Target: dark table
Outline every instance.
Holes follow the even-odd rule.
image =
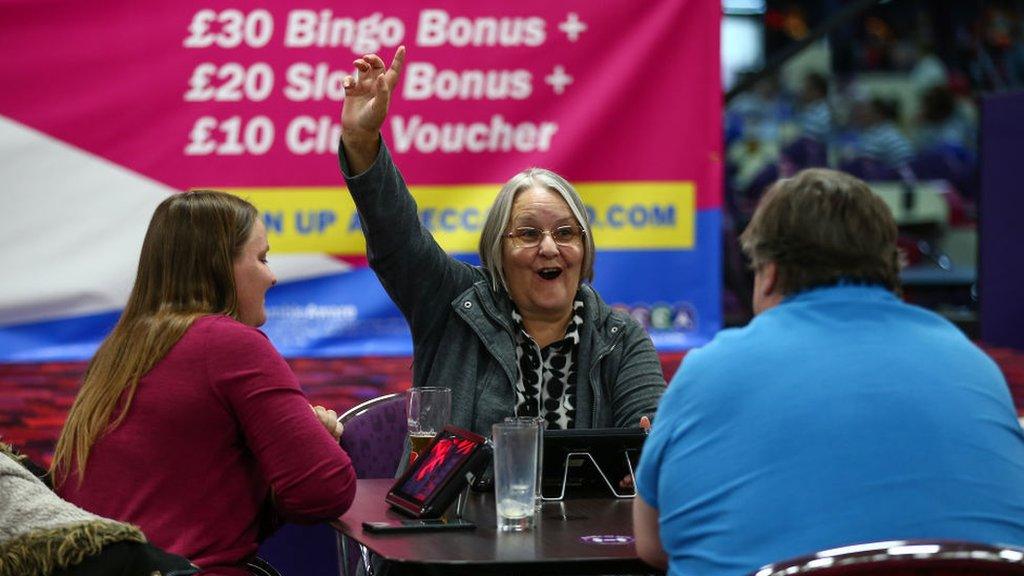
[[[534,530],[520,533],[499,533],[496,529],[493,493],[471,493],[463,517],[477,524],[476,530],[387,534],[368,533],[363,530],[361,522],[404,518],[383,502],[393,480],[364,479],[358,481],[356,500],[348,512],[332,524],[337,529],[375,552],[389,564],[389,576],[412,574],[476,575],[481,574],[641,574],[655,572],[638,558],[632,539],[632,500],[586,498],[544,503]],[[595,543],[581,537],[603,535],[624,536],[625,542]]]

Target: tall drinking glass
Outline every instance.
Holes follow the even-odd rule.
[[[407,393],[408,399],[407,412],[408,432],[412,450],[410,454],[410,463],[416,460],[422,451],[434,437],[449,422],[451,405],[451,392],[449,388],[441,387],[415,387],[409,389]]]
[[[505,418],[504,422],[522,422],[532,424],[538,426],[537,447],[536,480],[535,487],[535,506],[539,511],[543,502],[542,489],[543,467],[543,444],[544,432],[547,422],[542,416],[518,416]]]
[[[536,423],[512,421],[497,423],[492,426],[492,439],[494,446],[494,479],[497,527],[499,531],[519,531],[528,530],[533,527],[536,510],[535,501],[536,488],[537,438],[539,427]]]

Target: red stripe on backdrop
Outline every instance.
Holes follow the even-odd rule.
[[[368,267],[368,258],[364,255],[349,256],[345,255],[332,255],[331,257],[348,264],[354,268],[363,268]]]
[[[15,446],[38,463],[49,465],[54,444],[67,413],[73,401],[86,366],[85,362],[36,364],[0,364],[0,439]],[[412,363],[410,357],[365,357],[346,359],[296,359],[288,361],[311,401],[341,412],[361,402],[379,395],[406,390],[412,383]],[[1024,414],[1024,352],[1003,348],[984,347],[985,351],[999,364],[1007,380],[1019,413]],[[662,369],[669,379],[675,372],[686,353],[661,354]]]

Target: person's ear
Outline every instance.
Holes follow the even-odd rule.
[[[762,264],[760,272],[762,275],[762,285],[761,285],[763,296],[768,297],[776,295],[777,290],[778,268],[775,262],[767,262]]]

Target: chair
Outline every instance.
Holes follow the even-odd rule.
[[[393,478],[405,448],[407,431],[406,396],[400,392],[373,398],[350,409],[338,417],[344,428],[340,444],[349,456],[358,478]],[[284,575],[322,576],[353,575],[360,556],[350,553],[360,547],[339,534],[331,527],[325,524],[305,526],[289,524],[284,526],[261,546],[259,555],[270,562]]]
[[[357,405],[340,416],[339,421],[344,427],[340,444],[350,457],[358,478],[394,478],[405,450],[408,429],[407,418],[407,400],[405,394],[397,393],[378,397]],[[338,561],[343,575],[353,575],[364,551],[354,541],[337,533]]]
[[[338,421],[345,427],[340,443],[351,459],[358,478],[393,478],[405,449],[408,428],[406,394],[396,393],[377,397],[357,405],[341,415]]]
[[[1024,574],[1024,549],[1006,546],[962,541],[888,541],[846,546],[765,566],[750,576],[787,576],[807,574],[818,576],[989,576]]]

